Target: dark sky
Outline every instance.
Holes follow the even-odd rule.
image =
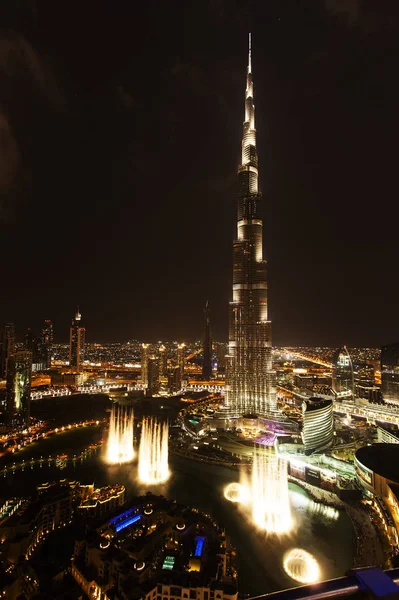
[[[253,60],[261,189],[264,194],[265,248],[269,263],[269,298],[274,344],[376,346],[399,339],[398,292],[398,249],[399,30],[397,1],[337,0],[255,0],[250,4],[235,0],[34,2],[2,0],[0,11],[0,257],[1,272],[0,321],[14,320],[21,337],[27,326],[38,327],[45,317],[54,320],[58,341],[67,340],[70,317],[79,303],[90,341],[181,339],[202,336],[204,302],[211,301],[214,338],[226,339],[231,283],[231,243],[234,237],[236,168],[239,164],[248,30],[253,31]]]

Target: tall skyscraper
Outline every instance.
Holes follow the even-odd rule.
[[[258,187],[258,159],[256,143],[255,114],[251,58],[251,35],[250,35],[245,97],[245,119],[243,127],[242,152],[242,163],[238,170],[238,196],[237,239],[233,244],[233,300],[230,304],[229,333],[229,353],[227,359],[226,404],[226,412],[231,417],[249,414],[261,417],[269,415],[276,410],[276,374],[273,370],[272,361],[271,323],[268,319],[267,292],[267,265],[263,257],[262,221],[260,211],[262,196]]]
[[[166,348],[162,343],[159,348],[159,358],[160,376],[165,377],[167,377],[168,372],[167,363],[167,350]]]
[[[202,372],[203,378],[207,381],[211,380],[212,374],[212,348],[211,327],[211,323],[209,302],[207,301],[204,309],[205,319],[205,332],[203,346],[203,359]]]
[[[70,331],[70,366],[75,367],[78,372],[82,370],[84,360],[85,346],[85,333],[86,331],[84,327],[82,327],[81,320],[81,315],[78,308],[75,316],[72,320]]]
[[[143,387],[147,388],[148,384],[148,360],[149,348],[149,344],[147,344],[143,343],[141,349],[141,379]]]
[[[51,357],[52,347],[54,339],[54,334],[53,325],[51,320],[45,320],[41,333],[40,338],[40,343],[43,359],[44,364],[46,369],[49,369],[51,366]]]
[[[30,414],[31,370],[32,372],[32,353],[25,350],[15,352],[9,359],[7,373],[6,396],[6,408],[9,423],[13,425],[28,425]]]
[[[160,388],[159,373],[159,366],[160,368],[159,359],[155,356],[150,356],[148,359],[148,382],[147,393],[151,396],[158,393]]]
[[[180,369],[180,375],[183,380],[184,375],[185,365],[185,345],[186,344],[182,343],[178,345],[177,352],[177,365]]]
[[[393,343],[382,347],[381,352],[381,389],[383,401],[389,403],[399,405],[399,343]]]
[[[0,379],[7,379],[8,362],[9,358],[14,353],[15,349],[15,328],[13,323],[7,323],[4,328],[0,332]]]
[[[353,400],[354,396],[354,377],[352,360],[345,345],[336,351],[332,360],[332,389],[338,400]]]

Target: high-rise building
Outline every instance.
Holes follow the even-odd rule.
[[[182,343],[178,345],[177,352],[177,365],[180,369],[180,375],[183,380],[185,368],[185,343]]]
[[[333,401],[313,397],[308,400],[305,400],[302,404],[303,427],[302,434],[303,441],[305,448],[305,453],[310,453],[316,450],[329,447],[333,443],[334,430],[333,407]]]
[[[160,388],[160,368],[159,359],[155,356],[150,356],[148,359],[148,383],[147,392],[149,396],[151,396],[158,393]]]
[[[207,301],[204,309],[205,319],[205,332],[203,344],[203,356],[202,375],[205,381],[209,381],[212,376],[212,348],[211,327],[211,323],[209,302]]]
[[[354,397],[354,377],[352,360],[345,345],[336,351],[332,360],[332,388],[334,393],[338,400],[352,400]]]
[[[38,371],[42,370],[46,368],[44,358],[40,341],[40,338],[35,335],[29,327],[24,337],[24,349],[32,353],[32,371]]]
[[[160,372],[160,376],[165,377],[167,376],[168,369],[167,366],[167,360],[168,356],[167,355],[167,351],[166,347],[162,344],[159,347],[159,356]]]
[[[148,384],[148,360],[149,348],[149,344],[147,344],[143,343],[141,347],[141,379],[143,387],[147,388]]]
[[[40,343],[43,360],[45,367],[43,368],[49,369],[51,366],[51,357],[52,347],[54,339],[54,334],[53,325],[51,320],[45,320],[41,333],[40,338]]]
[[[225,369],[226,363],[227,348],[225,343],[216,343],[216,354],[218,370],[218,373],[223,373]]]
[[[227,359],[226,392],[226,412],[231,417],[250,414],[260,416],[268,416],[276,410],[276,374],[272,366],[271,323],[268,319],[267,290],[267,264],[263,257],[262,221],[260,211],[262,197],[258,185],[258,158],[256,144],[255,113],[251,57],[251,37],[250,35],[245,97],[245,119],[243,127],[242,153],[241,165],[238,170],[238,197],[237,238],[233,245],[233,299],[230,303],[229,334],[229,353]]]
[[[32,353],[26,350],[14,352],[8,361],[6,392],[6,408],[9,423],[13,425],[25,425],[29,424],[30,410],[31,375],[32,367]]]
[[[15,328],[13,323],[7,323],[4,328],[0,332],[0,379],[7,379],[8,360],[15,350]]]
[[[168,389],[169,393],[175,393],[181,390],[181,377],[180,368],[178,367],[173,367],[175,368],[171,369],[168,375]]]
[[[383,401],[392,404],[399,404],[399,343],[392,343],[382,347],[381,352],[381,389]]]
[[[85,346],[85,333],[86,331],[84,327],[82,327],[81,320],[81,315],[78,309],[72,321],[70,332],[70,366],[75,367],[77,371],[82,370],[84,360]]]

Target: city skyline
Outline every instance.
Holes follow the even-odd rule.
[[[59,339],[66,339],[71,307],[81,305],[90,340],[201,338],[202,334],[202,307],[208,298],[211,304],[215,339],[227,339],[226,305],[231,284],[230,243],[234,236],[235,170],[239,163],[237,121],[241,118],[240,87],[248,25],[247,7],[233,1],[200,16],[192,7],[181,14],[160,7],[151,18],[151,29],[131,32],[133,9],[118,7],[111,16],[99,6],[95,14],[83,7],[78,22],[70,15],[3,4],[1,21],[12,33],[2,41],[9,58],[4,63],[2,109],[7,144],[2,155],[0,222],[0,251],[5,255],[13,248],[12,259],[3,262],[3,275],[10,291],[0,298],[2,321],[15,322],[18,334],[51,318]],[[395,264],[386,258],[397,254],[395,178],[390,147],[398,125],[396,110],[398,95],[393,47],[396,31],[387,7],[363,7],[354,13],[333,7],[285,8],[279,2],[253,3],[253,32],[257,47],[260,168],[260,189],[270,200],[264,214],[270,287],[269,300],[275,345],[381,346],[399,339],[399,325],[395,320]],[[154,289],[144,283],[150,272],[165,292],[155,312]],[[26,256],[36,257],[35,266],[22,278],[14,263]],[[199,218],[206,223],[206,244],[193,226]],[[140,227],[150,204],[152,216],[150,229]],[[381,200],[383,226],[375,224],[374,213]],[[134,17],[147,23],[147,8],[141,7]],[[72,266],[60,277],[61,263],[69,260]],[[25,98],[23,107],[14,101],[15,95]],[[142,85],[151,101],[144,103]],[[71,244],[71,221],[76,225]]]

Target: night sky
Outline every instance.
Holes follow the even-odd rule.
[[[57,341],[67,340],[69,322],[79,304],[90,341],[181,339],[202,337],[204,303],[211,301],[214,339],[227,339],[228,302],[231,298],[231,245],[235,233],[236,173],[240,159],[248,30],[253,32],[253,65],[261,190],[264,195],[264,245],[269,264],[269,300],[274,345],[321,345],[378,346],[399,339],[398,292],[398,243],[399,33],[397,1],[336,0],[260,0],[249,3],[226,0],[119,2],[20,2],[2,0],[0,12],[0,252],[1,277],[0,322],[14,320],[20,338],[27,327],[37,328],[45,317],[54,320]]]

